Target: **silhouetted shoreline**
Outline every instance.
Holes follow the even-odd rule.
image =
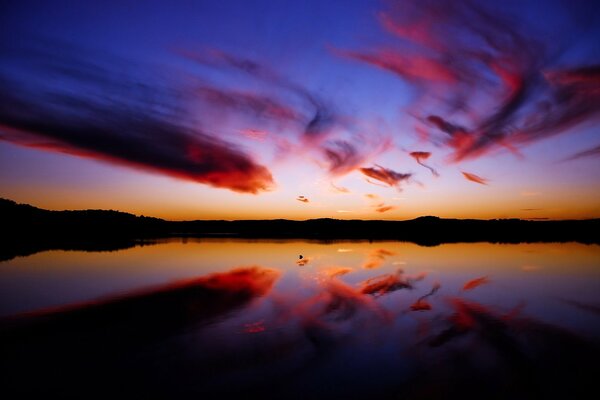
[[[471,242],[514,243],[531,242],[578,242],[588,244],[600,244],[600,219],[552,221],[537,221],[513,219],[480,220],[444,219],[430,216],[401,221],[316,219],[301,221],[278,219],[274,220],[206,221],[171,221],[110,210],[50,211],[0,198],[0,217],[2,221],[0,252],[0,261],[49,249],[108,251],[131,247],[152,240],[173,237],[204,237],[290,239],[295,238],[323,240],[349,239],[364,240],[393,240],[413,242],[420,245],[432,246],[444,243]]]

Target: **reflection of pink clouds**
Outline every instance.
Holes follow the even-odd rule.
[[[469,281],[464,284],[462,288],[463,291],[472,290],[482,285],[487,284],[490,282],[489,278],[487,277],[481,277]]]
[[[382,266],[386,258],[397,254],[392,251],[385,249],[381,248],[371,251],[368,255],[367,260],[363,264],[363,269],[373,269],[378,268]]]
[[[321,271],[321,273],[330,278],[333,278],[345,275],[352,272],[353,270],[352,268],[344,267],[330,267]]]
[[[265,323],[264,319],[256,322],[244,324],[244,327],[243,332],[245,333],[254,334],[266,331]]]
[[[362,282],[360,291],[365,294],[369,294],[378,297],[402,289],[412,289],[414,283],[424,279],[426,275],[424,273],[413,276],[404,276],[402,270],[398,270],[395,274],[387,274],[372,278]]]
[[[527,264],[525,265],[524,265],[520,268],[524,271],[536,271],[541,269],[541,267],[537,265]]]
[[[430,303],[423,299],[419,299],[414,303],[410,306],[410,310],[413,311],[428,311],[432,309],[432,307]]]

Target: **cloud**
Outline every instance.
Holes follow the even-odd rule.
[[[309,199],[304,196],[299,196],[295,199],[297,200],[304,203],[308,203],[309,201]]]
[[[325,163],[330,174],[334,176],[341,176],[357,169],[361,166],[393,146],[390,138],[379,133],[372,132],[368,135],[364,135],[359,133],[346,134],[346,138],[332,138],[323,144],[321,150]],[[360,129],[361,121],[353,121],[354,129]]]
[[[564,161],[568,161],[575,160],[583,158],[595,157],[599,157],[600,155],[600,145],[598,145],[588,149],[578,152],[566,158]]]
[[[215,93],[210,92],[221,103],[231,108],[244,111],[261,117],[261,120],[269,119],[299,134],[301,151],[309,150],[318,153],[331,176],[340,176],[348,173],[390,148],[392,143],[388,135],[377,133],[375,127],[367,126],[361,121],[344,116],[329,102],[316,93],[286,78],[267,66],[253,60],[220,51],[214,50],[206,54],[197,54],[185,53],[186,56],[202,64],[223,70],[236,71],[259,81],[270,91],[277,94],[277,101],[271,96],[256,95],[245,92],[225,92],[221,90]],[[362,132],[368,130],[368,135]]]
[[[187,110],[186,97],[191,95],[186,88],[166,81],[156,81],[138,71],[137,76],[126,76],[118,70],[134,67],[107,59],[82,60],[80,54],[65,56],[55,48],[50,47],[44,51],[33,51],[22,57],[7,52],[7,62],[21,67],[19,75],[5,71],[0,77],[5,83],[0,90],[3,100],[0,106],[0,138],[21,145],[56,151],[129,167],[244,193],[257,193],[271,189],[274,184],[270,171],[236,145],[209,134],[194,123],[196,116]]]
[[[476,158],[505,148],[519,155],[519,147],[565,132],[576,126],[596,120],[600,115],[600,66],[596,64],[565,66],[556,62],[569,46],[550,39],[559,36],[576,37],[573,33],[581,29],[581,21],[588,18],[586,10],[577,10],[574,6],[563,13],[571,18],[546,37],[530,30],[530,24],[521,23],[517,17],[491,4],[466,0],[425,0],[416,2],[402,1],[393,3],[380,17],[381,27],[396,38],[394,47],[381,47],[364,51],[334,51],[337,55],[373,66],[393,74],[413,87],[415,101],[410,107],[410,113],[420,122],[415,128],[421,137],[446,146],[451,152],[449,159],[454,162]],[[581,59],[592,58],[592,54],[582,54]]]
[[[396,206],[382,204],[382,205],[376,207],[375,210],[376,212],[383,213],[393,210],[397,208]]]
[[[274,90],[283,90],[302,102],[301,111],[287,112],[288,108],[276,106],[276,110],[287,110],[284,114],[292,119],[296,119],[302,123],[301,133],[309,145],[313,142],[318,143],[329,134],[331,130],[339,121],[339,117],[332,107],[325,100],[303,87],[289,80],[269,67],[250,59],[214,49],[208,53],[200,54],[187,51],[180,52],[190,59],[201,64],[216,68],[235,70],[265,83]],[[294,103],[290,98],[290,103]]]
[[[365,160],[365,155],[360,153],[354,145],[347,141],[338,140],[323,149],[323,153],[327,163],[329,172],[335,175],[339,175],[347,173],[359,167]]]
[[[462,171],[461,172],[466,179],[470,181],[484,185],[487,185],[488,179],[480,177],[480,176],[470,173]]]
[[[417,161],[417,163],[430,170],[433,175],[437,177],[439,174],[436,170],[429,166],[424,163],[424,161],[428,159],[431,155],[431,153],[430,152],[418,151],[414,151],[408,154]]]
[[[376,212],[383,213],[396,209],[397,209],[397,207],[392,205],[386,205],[385,202],[380,201],[380,196],[379,196],[375,194],[364,194],[365,198],[371,201],[370,207],[374,209]]]
[[[400,188],[401,183],[410,179],[412,175],[411,173],[401,173],[376,165],[375,167],[363,168],[359,169],[360,172],[368,177],[392,187]]]
[[[269,136],[268,132],[264,131],[265,130],[251,129],[244,129],[240,131],[241,134],[250,139],[251,139],[259,141],[263,141]]]
[[[350,193],[350,190],[344,187],[338,186],[336,185],[332,182],[330,182],[330,185],[333,192],[338,193],[345,194]]]
[[[232,111],[238,114],[246,114],[259,119],[269,119],[281,122],[297,122],[301,120],[301,116],[297,114],[296,110],[270,96],[244,91],[223,89],[212,86],[202,86],[195,89],[195,93],[198,94],[199,98],[207,104],[215,108],[214,112]]]

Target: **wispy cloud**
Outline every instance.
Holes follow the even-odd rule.
[[[461,171],[462,175],[468,180],[477,183],[484,185],[488,185],[488,179],[479,176],[472,173]]]
[[[3,100],[0,106],[0,138],[17,144],[61,152],[143,170],[244,193],[257,193],[271,189],[275,185],[270,171],[238,146],[206,132],[193,123],[198,116],[188,111],[186,100],[194,96],[185,85],[164,81],[155,81],[140,72],[138,76],[128,76],[119,72],[133,66],[108,59],[81,59],[78,53],[67,55],[49,45],[45,50],[34,49],[26,55],[7,53],[5,60],[21,67],[20,74],[3,72],[0,78],[5,82],[0,89]],[[27,82],[26,74],[37,74],[37,78]]]
[[[430,170],[433,175],[437,177],[439,174],[435,169],[425,164],[424,161],[425,161],[430,158],[431,154],[430,152],[418,151],[414,151],[409,153],[410,156],[414,158],[417,162],[417,163]]]
[[[378,205],[375,209],[376,212],[383,213],[396,209],[398,207],[391,205],[386,205],[382,203],[383,204]]]
[[[564,161],[568,161],[575,160],[583,158],[598,157],[600,156],[600,145],[598,145],[588,149],[578,152],[566,158]]]
[[[344,187],[340,186],[338,186],[332,182],[330,182],[330,185],[333,192],[337,193],[346,194],[350,193],[350,190]]]
[[[410,179],[412,175],[411,173],[400,173],[384,167],[377,165],[373,167],[360,168],[359,171],[363,174],[370,178],[383,183],[388,186],[393,187],[400,189],[400,184]]]
[[[455,162],[479,157],[500,149],[507,149],[519,155],[520,146],[565,132],[574,127],[597,118],[600,114],[600,67],[596,64],[564,67],[556,62],[566,47],[535,34],[528,24],[519,23],[518,18],[491,4],[466,0],[423,0],[415,2],[403,1],[395,2],[384,12],[380,14],[380,22],[385,31],[397,38],[395,47],[382,47],[363,51],[335,50],[336,55],[366,63],[395,75],[414,87],[416,100],[411,110],[419,122],[416,128],[421,138],[427,138],[437,144],[443,144],[451,150],[450,160]],[[573,8],[564,13],[572,18],[563,25],[564,31],[580,29],[580,20],[587,19],[586,12]]]

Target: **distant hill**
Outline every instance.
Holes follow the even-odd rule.
[[[13,201],[5,199],[0,199],[0,216],[3,226],[2,231],[9,227],[11,233],[30,235],[48,234],[98,236],[107,233],[114,235],[133,235],[147,233],[158,233],[163,231],[166,221],[156,218],[145,217],[117,211],[109,210],[52,211],[42,209],[25,204],[18,204]]]
[[[448,242],[477,242],[481,241],[510,243],[529,242],[558,242],[575,241],[583,243],[600,243],[600,219],[560,221],[532,221],[515,219],[481,220],[442,219],[437,217],[427,216],[405,221],[313,219],[304,221],[278,220],[202,221],[172,221],[109,210],[50,211],[0,198],[0,260],[49,248],[108,250],[132,246],[139,241],[178,236],[262,238],[302,238],[328,240],[343,239],[396,240],[413,242],[423,245],[435,245]]]

